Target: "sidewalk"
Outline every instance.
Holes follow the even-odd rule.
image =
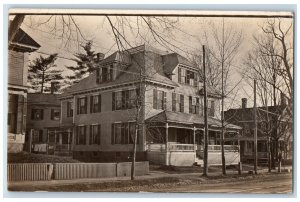
[[[130,180],[130,175],[125,177],[101,178],[94,179],[94,178],[77,179],[69,180],[61,180],[39,181],[15,181],[9,182],[6,184],[10,187],[33,186],[42,186],[47,185],[45,186],[53,185],[84,184],[102,183],[109,182],[127,181]],[[169,173],[165,171],[150,171],[149,174],[142,176],[136,176],[135,179],[138,180],[156,179],[170,177],[184,178],[185,177],[198,177],[202,176],[202,172],[194,173],[196,172],[190,173]],[[228,170],[225,172],[229,175],[233,175],[234,174],[238,175],[238,171],[236,170]],[[210,171],[209,176],[213,177],[216,176],[222,176],[221,172],[211,172]],[[289,169],[291,173],[292,167],[290,166],[284,166],[286,167],[282,167],[282,172],[287,172],[287,169]],[[258,174],[264,173],[268,173],[268,169],[263,168],[258,170]],[[271,173],[278,173],[277,169],[273,169]],[[249,170],[244,170],[246,171],[242,171],[242,174],[247,174]]]

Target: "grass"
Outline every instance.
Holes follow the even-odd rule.
[[[41,154],[37,154],[25,152],[20,152],[22,153],[9,153],[7,157],[7,162],[10,163],[80,163],[80,161],[73,159],[69,157],[65,157],[49,155]]]

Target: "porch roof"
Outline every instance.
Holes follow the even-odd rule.
[[[147,119],[146,122],[161,122],[165,123],[169,122],[181,124],[198,125],[204,125],[204,117],[194,114],[190,114],[179,112],[165,111],[163,111]],[[220,120],[210,117],[208,117],[208,126],[211,128],[221,128],[222,125]],[[225,122],[224,124],[226,129],[237,130],[243,129],[241,127],[236,125]]]

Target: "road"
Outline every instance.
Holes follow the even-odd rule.
[[[213,184],[189,185],[180,186],[169,188],[161,188],[158,190],[153,190],[153,192],[174,192],[181,193],[179,192],[202,193],[240,193],[271,194],[275,194],[292,193],[292,175],[287,175],[283,176],[280,176],[265,178],[262,180],[252,180],[239,182],[225,182]]]

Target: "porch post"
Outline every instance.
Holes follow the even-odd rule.
[[[62,135],[63,135],[61,131],[59,133],[59,144],[62,145]]]
[[[167,122],[166,125],[166,160],[165,158],[166,162],[165,160],[167,166],[168,164],[169,166],[170,161],[169,163],[169,154],[168,156],[169,152],[168,137],[168,129],[169,127]]]
[[[68,143],[67,141],[68,147],[68,151],[70,151],[70,130],[69,127],[67,131],[68,133]]]
[[[49,153],[49,128],[47,131],[47,143],[46,150],[48,156]]]
[[[196,128],[194,125],[193,130],[193,141],[194,147],[194,151],[196,151]]]

